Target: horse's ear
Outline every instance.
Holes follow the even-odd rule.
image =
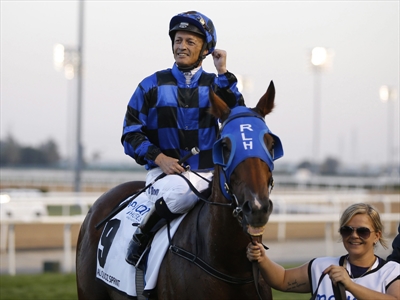
[[[272,80],[266,92],[260,99],[258,103],[254,109],[255,111],[264,117],[272,111],[275,105],[274,103],[275,95],[275,89],[274,85]]]
[[[210,100],[211,106],[210,111],[213,116],[222,120],[226,119],[228,117],[230,113],[230,109],[226,103],[217,95],[216,95],[212,89],[210,89]]]

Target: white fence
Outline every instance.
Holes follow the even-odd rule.
[[[380,190],[398,188],[400,184],[400,179],[399,174],[392,174],[391,176],[379,174],[375,174],[368,176],[314,176],[300,172],[292,175],[285,175],[275,172],[274,177],[276,186],[280,187],[303,188],[317,188],[322,187],[336,189],[346,189],[369,188]],[[72,170],[25,169],[2,168],[2,172],[1,176],[2,186],[25,187],[35,187],[40,188],[45,187],[49,190],[64,190],[73,188],[74,182],[74,174]],[[81,176],[82,184],[82,188],[88,191],[101,191],[107,190],[119,184],[130,181],[145,180],[146,176],[146,171],[140,167],[132,170],[118,171],[92,170],[83,170]]]
[[[1,202],[1,250],[6,251],[8,243],[8,272],[12,275],[16,275],[16,265],[15,232],[14,227],[19,224],[64,224],[64,253],[63,272],[68,273],[72,271],[71,225],[82,223],[88,209],[101,194],[96,193],[92,194],[58,193],[46,193],[39,196],[29,196],[9,197],[8,202],[6,196],[2,194]],[[270,218],[269,223],[276,223],[278,227],[278,240],[283,241],[286,237],[286,223],[325,223],[325,235],[326,255],[330,255],[332,247],[334,235],[337,230],[340,214],[344,208],[353,203],[360,202],[370,203],[380,207],[379,211],[387,229],[386,234],[392,234],[390,230],[392,222],[400,222],[399,206],[400,202],[400,194],[382,195],[371,195],[361,192],[353,193],[336,191],[331,193],[296,194],[280,193],[273,193],[274,211]],[[49,216],[45,214],[30,213],[26,210],[33,202],[37,208],[38,203],[44,207],[51,206],[60,206],[64,207],[62,216]],[[69,216],[69,206],[80,206],[82,215]],[[10,207],[14,207],[9,214],[5,213]]]
[[[271,222],[276,222],[279,224],[278,231],[278,240],[284,240],[286,232],[286,223],[291,222],[318,222],[317,220],[328,218],[334,218],[334,228],[337,232],[339,222],[340,214],[351,204],[362,202],[372,204],[377,207],[380,213],[386,229],[386,234],[391,235],[391,229],[390,222],[400,222],[399,206],[395,212],[392,207],[400,205],[400,194],[387,194],[371,195],[362,191],[352,193],[348,191],[344,192],[334,191],[330,193],[308,193],[302,195],[298,193],[294,194],[277,194],[272,197],[274,205],[274,211],[271,217]],[[304,216],[304,221],[295,221],[303,218],[300,216]],[[392,214],[393,217],[383,218]]]
[[[35,220],[7,220],[1,220],[1,224],[2,244],[2,251],[6,249],[5,239],[8,235],[8,272],[11,276],[16,274],[16,260],[15,237],[15,225],[24,224],[42,224],[53,225],[60,224],[64,225],[64,236],[63,249],[64,255],[63,265],[62,269],[64,273],[71,273],[73,264],[72,260],[73,250],[71,240],[71,225],[77,224],[81,224],[83,222],[85,215],[79,215],[75,216],[43,216]]]

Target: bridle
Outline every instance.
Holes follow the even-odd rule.
[[[238,164],[248,158],[254,157],[264,161],[272,172],[274,168],[274,160],[282,156],[282,150],[280,141],[278,137],[272,134],[265,122],[264,118],[251,109],[244,107],[237,107],[232,110],[230,115],[222,124],[219,131],[218,140],[214,143],[213,152],[213,161],[215,165],[220,166],[219,183],[221,191],[224,196],[228,201],[230,206],[233,207],[233,215],[242,224],[243,203],[241,206],[231,186],[230,178]],[[269,133],[277,143],[278,149],[275,149],[271,152],[268,150],[264,142],[264,134]],[[231,141],[231,149],[228,159],[224,158],[223,147],[224,139],[228,138]],[[274,185],[273,176],[268,184],[269,193],[271,193]]]
[[[262,117],[251,109],[244,107],[237,107],[232,110],[230,115],[221,125],[218,138],[213,147],[213,160],[214,164],[220,167],[221,171],[218,178],[221,191],[228,202],[224,203],[210,201],[207,196],[201,193],[187,180],[185,176],[180,176],[186,181],[193,192],[197,195],[199,199],[208,204],[229,207],[233,209],[232,214],[242,226],[244,221],[243,214],[243,205],[240,204],[237,197],[231,188],[230,177],[237,165],[247,158],[255,157],[260,159],[266,163],[272,172],[274,167],[273,160],[282,156],[283,154],[279,138],[271,133]],[[211,275],[219,279],[232,284],[246,284],[254,281],[258,296],[261,299],[258,287],[258,269],[255,263],[253,263],[253,276],[249,278],[235,278],[220,272],[211,267],[195,254],[193,254],[173,244],[169,235],[171,252],[190,261]],[[271,134],[278,145],[278,151],[269,152],[264,142],[264,136],[266,133]],[[231,151],[228,160],[224,159],[222,143],[224,138],[229,138],[232,144]],[[269,195],[271,193],[274,185],[273,176],[268,184]],[[245,144],[251,141],[258,144],[254,148],[252,144]],[[239,146],[236,140],[241,140],[243,143]],[[248,131],[247,137],[244,131]],[[201,176],[192,170],[196,175]],[[245,149],[240,149],[242,145]],[[278,154],[275,158],[274,153]]]

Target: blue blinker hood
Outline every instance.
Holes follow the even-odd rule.
[[[226,179],[228,183],[230,177],[237,165],[247,158],[258,158],[265,162],[269,167],[271,171],[274,169],[274,160],[283,156],[283,151],[282,144],[279,138],[270,131],[263,118],[251,109],[243,106],[239,106],[232,109],[229,117],[221,126],[219,139],[214,143],[213,150],[213,158],[214,164],[221,165],[225,173]],[[228,161],[224,161],[222,143],[224,138],[229,138],[232,144],[231,152]],[[270,134],[274,140],[274,148],[271,156],[264,142],[264,134]],[[225,194],[225,189],[221,187]]]

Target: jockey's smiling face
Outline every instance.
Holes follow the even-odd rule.
[[[187,67],[191,65],[195,64],[199,57],[204,41],[199,35],[186,31],[177,31],[175,35],[173,47],[174,54],[174,58],[179,68],[180,67]],[[204,53],[207,53],[206,49]]]

